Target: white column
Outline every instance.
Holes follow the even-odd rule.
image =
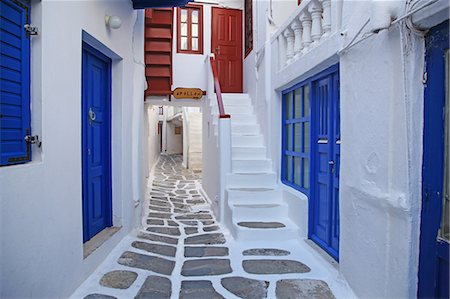
[[[288,28],[283,32],[283,34],[286,38],[287,42],[286,56],[287,60],[286,63],[289,64],[292,62],[294,55],[294,34],[292,30]]]
[[[322,25],[324,33],[324,36],[328,36],[330,34],[331,30],[331,0],[321,0],[321,2],[323,10],[322,21]]]
[[[308,8],[309,11],[311,15],[312,21],[311,35],[313,42],[313,43],[317,43],[320,39],[322,35],[322,9],[321,4],[316,1],[312,1]]]
[[[292,24],[291,23],[291,27],[294,32],[294,40],[295,38],[294,45],[294,52],[295,54],[294,58],[296,59],[300,56],[302,47],[301,37],[302,33],[302,29],[301,24],[298,20],[294,20]]]
[[[300,14],[299,19],[301,21],[303,30],[302,34],[302,38],[303,52],[307,51],[312,41],[311,38],[311,25],[312,23],[310,14],[305,10]]]

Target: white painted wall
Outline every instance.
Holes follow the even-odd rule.
[[[271,32],[274,28],[267,21],[267,1],[255,1],[254,20],[257,29],[254,34],[256,48],[244,62],[244,89],[251,94],[261,127],[270,148],[270,156],[274,161],[274,167],[280,177],[281,121],[281,91],[319,72],[336,63],[340,63],[341,105],[341,134],[342,140],[340,178],[340,255],[339,270],[360,298],[412,298],[416,296],[417,282],[419,233],[420,229],[422,144],[423,108],[423,90],[422,75],[424,64],[424,39],[411,33],[403,26],[396,25],[368,39],[341,55],[337,55],[338,51],[351,40],[370,15],[374,15],[370,1],[344,1],[334,1],[333,21],[340,26],[338,33],[344,32],[343,36],[335,35],[321,42],[322,44],[278,73],[278,46],[276,40],[262,50],[264,37],[261,31]],[[307,216],[308,206],[306,197],[284,186],[284,199],[290,206],[290,216],[301,229],[302,235],[307,236]],[[283,24],[277,20],[286,20],[289,16],[282,7],[286,2],[277,7],[274,0],[273,15],[277,27]],[[257,55],[263,57],[255,73]],[[340,3],[342,3],[342,18],[337,19]],[[395,1],[398,7],[404,7],[404,1]],[[428,24],[421,15],[421,24]]]
[[[183,135],[182,133],[178,135],[175,134],[175,126],[173,123],[169,122],[167,124],[167,129],[165,137],[166,137],[167,146],[165,154],[182,154],[183,152]]]
[[[159,107],[151,105],[146,105],[146,122],[145,122],[147,130],[147,153],[146,157],[148,162],[146,164],[148,168],[150,172],[160,155],[160,135],[163,132],[158,132],[158,125],[160,116],[159,115]],[[149,172],[146,176],[148,177]]]
[[[96,268],[118,241],[134,227],[139,208],[135,208],[135,202],[139,202],[143,193],[140,177],[143,171],[140,161],[143,146],[138,141],[143,135],[143,97],[144,83],[143,46],[143,11],[133,11],[131,1],[44,1],[32,1],[32,20],[39,28],[40,35],[32,38],[32,127],[34,134],[39,134],[43,142],[42,149],[33,148],[33,161],[27,164],[0,168],[1,209],[1,258],[2,286],[0,298],[67,298],[79,284]],[[113,66],[112,130],[112,166],[114,225],[122,226],[121,230],[87,258],[83,260],[81,174],[81,56],[82,29],[87,32],[123,59],[114,59]],[[122,20],[122,27],[117,30],[108,30],[103,23],[106,14],[119,16]]]
[[[184,136],[188,135],[188,152],[187,150],[188,158],[188,168],[194,171],[202,171],[202,113],[200,108],[194,107],[189,107],[184,109],[187,111],[188,119],[188,130]]]

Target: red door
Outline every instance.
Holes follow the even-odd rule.
[[[212,7],[212,51],[216,56],[218,70],[218,74],[222,92],[227,93],[241,93],[243,90],[243,61],[242,38],[242,11],[234,9],[227,9]]]

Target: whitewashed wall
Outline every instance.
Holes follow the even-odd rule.
[[[161,131],[158,135],[159,111],[159,107],[151,105],[146,105],[146,120],[145,124],[148,131],[147,138],[147,153],[149,154],[143,156],[146,156],[148,161],[146,165],[150,172],[160,155],[160,137]]]
[[[266,1],[254,1],[257,29],[254,33],[256,51],[253,55],[269,55],[269,64],[250,54],[245,62],[245,89],[253,95],[253,99],[264,134],[270,148],[270,157],[275,160],[274,167],[280,177],[281,127],[281,91],[319,72],[336,63],[340,63],[341,105],[341,133],[342,137],[340,179],[340,271],[360,298],[412,298],[416,296],[417,284],[421,181],[423,106],[423,88],[422,77],[424,62],[424,38],[413,34],[403,26],[395,25],[388,30],[384,30],[339,56],[337,52],[351,40],[369,17],[377,21],[386,16],[386,11],[374,11],[370,1],[345,1],[332,1],[336,9],[333,13],[333,20],[338,27],[335,35],[278,73],[279,55],[277,42],[273,41],[262,50],[262,40],[261,28],[265,22],[267,32],[274,30],[261,11],[268,11]],[[307,237],[308,198],[283,186],[287,193],[285,198],[294,212],[290,214]],[[398,6],[397,15],[389,15],[388,20],[404,13],[405,1],[393,1],[389,5]],[[277,8],[274,1],[273,18],[286,19],[282,5]],[[268,82],[270,87],[264,91],[263,84]],[[369,23],[364,33],[374,25]],[[255,74],[255,65],[261,60]],[[284,25],[275,21],[276,26]]]
[[[173,123],[169,122],[167,124],[167,128],[165,136],[166,140],[167,147],[166,148],[166,154],[182,154],[183,152],[183,136],[182,131],[181,129],[181,134],[176,135],[175,132],[175,126]]]
[[[39,28],[40,35],[32,38],[32,132],[39,135],[43,142],[41,149],[33,148],[33,162],[22,165],[0,168],[1,212],[1,257],[2,287],[0,298],[67,298],[81,282],[95,269],[122,237],[134,227],[139,208],[135,208],[135,203],[141,199],[142,189],[140,177],[143,171],[140,161],[143,146],[137,141],[143,136],[143,101],[144,79],[143,52],[143,15],[141,11],[133,11],[130,1],[32,1],[32,20]],[[122,58],[113,61],[112,132],[112,168],[114,225],[123,226],[121,230],[87,258],[83,260],[82,219],[81,147],[81,69],[82,30],[84,30]],[[117,30],[108,30],[104,23],[104,15],[118,15],[122,20],[122,27]]]

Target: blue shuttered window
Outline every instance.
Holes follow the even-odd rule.
[[[31,160],[31,152],[30,145],[25,140],[26,135],[31,135],[30,120],[30,42],[24,27],[24,25],[29,23],[29,5],[26,1],[8,0],[1,0],[0,3],[0,166],[24,163]]]

